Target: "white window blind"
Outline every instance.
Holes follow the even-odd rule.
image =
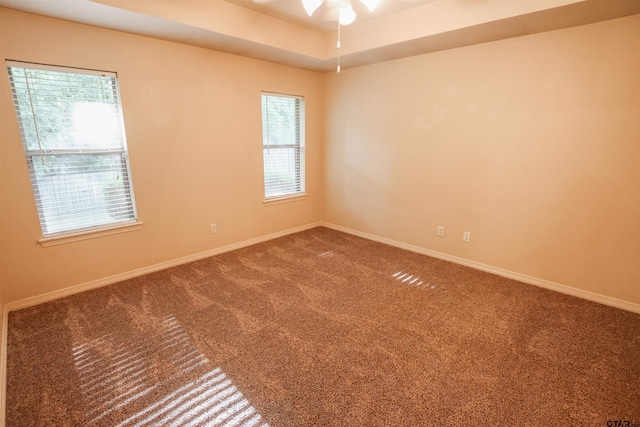
[[[305,167],[304,138],[305,130],[304,99],[300,97],[262,93],[263,149],[265,199],[275,198],[304,193],[305,189]]]
[[[136,212],[129,166],[117,78],[116,73],[65,68],[7,61],[7,65],[14,102],[42,231],[45,237],[67,234],[136,221]]]

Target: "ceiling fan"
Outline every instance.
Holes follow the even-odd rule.
[[[310,18],[323,5],[322,11],[324,20],[337,21],[337,41],[336,45],[337,51],[337,72],[340,73],[341,69],[340,63],[341,55],[341,26],[345,26],[354,22],[356,18],[356,9],[359,13],[367,11],[372,12],[378,7],[382,0],[300,0],[300,3]],[[253,3],[260,4],[274,4],[286,1],[290,4],[291,0],[252,0]],[[417,0],[392,0],[407,2]],[[354,4],[356,8],[354,11]]]
[[[322,9],[317,13],[322,13],[322,19],[328,21],[339,21],[341,26],[348,25],[354,22],[356,18],[356,12],[353,7],[352,3],[360,3],[359,7],[365,6],[372,13],[382,0],[299,0],[308,16],[312,16],[318,9]],[[282,0],[252,0],[253,3],[267,5],[265,4],[282,2]]]
[[[338,9],[338,18],[340,25],[348,25],[354,22],[356,18],[356,15],[350,0],[339,0],[334,2]],[[315,11],[321,6],[324,0],[301,0],[304,8],[308,15],[312,16]],[[381,0],[358,0],[372,13],[377,7],[380,1]],[[331,0],[328,0],[329,3]]]

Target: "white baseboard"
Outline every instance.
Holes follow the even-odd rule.
[[[40,295],[5,304],[4,309],[5,313],[37,305],[43,303],[92,289],[97,288],[168,268],[206,258],[212,256],[242,248],[291,234],[317,227],[323,224],[320,222],[316,222],[266,235],[206,251],[171,260],[149,266],[126,272],[103,278]]]
[[[81,292],[164,269],[260,243],[280,237],[321,226],[336,230],[381,243],[484,271],[525,283],[556,291],[640,314],[640,305],[595,293],[487,265],[473,261],[401,242],[326,222],[318,222],[266,235],[218,248],[168,261],[59,290],[42,295],[4,304],[0,303],[0,331],[1,335],[0,356],[0,427],[4,427],[6,418],[6,387],[8,312],[32,306]]]
[[[557,283],[488,265],[432,250],[367,233],[330,223],[322,222],[322,226],[381,243],[451,262],[494,274],[511,279],[574,296],[584,299],[640,314],[640,304],[630,302],[564,285]]]
[[[320,221],[302,226],[262,236],[233,244],[149,266],[66,288],[45,294],[5,304],[0,301],[0,331],[2,340],[0,346],[0,427],[5,427],[6,421],[6,400],[8,317],[8,312],[32,306],[88,290],[104,286],[135,277],[216,255],[260,243],[280,237],[320,226]]]

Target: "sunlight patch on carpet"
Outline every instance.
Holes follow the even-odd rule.
[[[420,286],[424,284],[424,282],[419,276],[410,274],[402,271],[398,271],[392,275],[397,281],[407,284],[416,286]]]
[[[193,379],[194,370],[203,368],[209,361],[204,354],[200,353],[182,325],[172,316],[166,316],[159,320],[160,340],[156,337],[140,336],[125,340],[117,340],[112,333],[87,342],[74,345],[73,350],[74,361],[91,424],[105,422],[109,415],[117,411],[134,413],[117,426],[138,426],[149,425],[182,426],[187,425],[241,427],[268,426],[262,417],[221,369],[217,367]],[[147,396],[159,396],[150,403],[147,397],[144,406],[137,400]],[[148,354],[162,354],[159,358],[150,358]],[[176,382],[182,385],[169,387],[168,382]]]
[[[118,426],[139,425],[173,425],[178,426],[189,425],[226,426],[233,427],[238,426],[247,427],[258,426],[267,427],[269,424],[264,423],[261,416],[220,368],[216,368],[175,390],[122,422]]]
[[[334,251],[330,250],[331,251],[327,251],[320,254],[318,256],[323,258],[327,258],[331,257],[335,255]]]
[[[438,285],[431,283],[426,283],[420,276],[412,274],[402,271],[398,271],[392,275],[394,279],[402,283],[407,285],[420,286],[426,288],[434,289],[438,288]]]

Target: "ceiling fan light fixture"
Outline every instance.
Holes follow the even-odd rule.
[[[350,0],[327,0],[328,6],[333,10],[338,9],[338,25],[337,44],[336,44],[338,55],[337,73],[340,73],[341,69],[340,62],[341,55],[340,51],[341,33],[341,26],[347,26],[354,22],[356,18],[356,14],[353,8]],[[304,8],[308,15],[310,16],[323,4],[324,0],[300,0]],[[371,13],[378,7],[380,0],[359,0]]]
[[[354,22],[356,18],[356,15],[349,1],[344,4],[340,6],[339,13],[339,23],[344,26],[348,25]]]
[[[370,12],[372,12],[376,9],[380,2],[380,0],[360,0],[367,8]]]
[[[322,4],[324,0],[301,0],[304,8],[308,15],[311,16],[320,6]]]

